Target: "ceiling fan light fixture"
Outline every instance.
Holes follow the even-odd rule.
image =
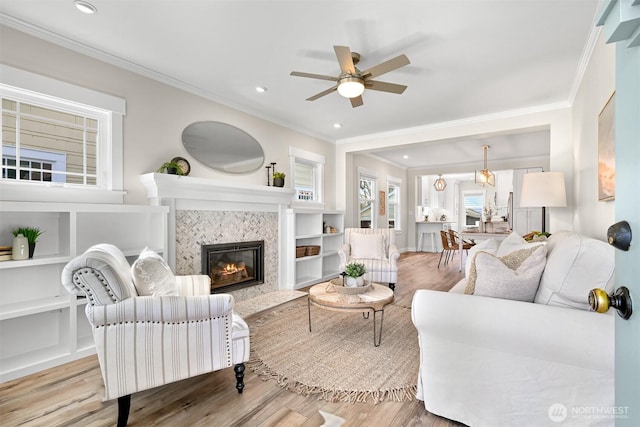
[[[74,4],[77,9],[82,12],[86,14],[93,14],[97,12],[97,8],[92,4],[87,1],[83,0],[74,0]]]
[[[365,88],[363,79],[359,77],[353,76],[348,76],[340,79],[337,90],[342,97],[349,98],[355,98],[363,94]]]

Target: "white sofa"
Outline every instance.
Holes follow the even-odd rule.
[[[606,413],[614,408],[614,313],[600,314],[588,311],[588,293],[593,288],[600,287],[611,293],[614,279],[614,250],[606,243],[570,232],[557,232],[546,243],[546,262],[533,303],[490,297],[464,294],[466,277],[449,292],[417,290],[412,301],[412,317],[419,334],[420,352],[420,366],[418,382],[418,396],[429,412],[472,426],[502,426],[613,425],[615,419]],[[469,253],[468,262],[473,259],[474,253]]]

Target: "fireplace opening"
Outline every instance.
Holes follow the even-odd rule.
[[[202,274],[208,275],[211,279],[211,293],[220,293],[257,285],[264,283],[264,241],[252,241],[248,242],[238,242],[206,245],[202,245],[201,251],[202,263]]]

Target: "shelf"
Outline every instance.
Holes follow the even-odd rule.
[[[338,255],[338,251],[336,250],[330,250],[323,253],[322,254],[323,257],[337,256]]]
[[[62,297],[57,295],[56,297],[46,298],[27,301],[3,305],[0,306],[0,320],[4,320],[31,315],[61,309],[68,308],[70,305],[70,300],[69,296]]]
[[[319,254],[317,255],[310,255],[296,258],[296,262],[307,261],[308,261],[320,258],[322,256]]]
[[[34,258],[25,260],[14,260],[4,261],[0,262],[0,269],[31,267],[43,265],[61,264],[69,262],[73,257],[66,255],[57,256],[59,255],[52,255],[50,256],[34,256]]]
[[[322,237],[322,234],[305,234],[303,235],[298,235],[294,237],[297,239],[305,239],[314,238],[318,238]]]
[[[0,244],[11,245],[13,228],[26,225],[38,226],[45,232],[37,242],[34,259],[0,261],[0,346],[3,350],[0,360],[0,382],[17,378],[74,360],[95,352],[91,329],[84,314],[87,299],[69,294],[61,285],[60,276],[65,264],[95,244],[110,243],[118,247],[129,260],[138,256],[146,246],[165,257],[167,252],[167,228],[169,206],[80,203],[19,202],[0,201]]]
[[[55,346],[45,348],[18,355],[8,358],[2,359],[1,372],[3,377],[8,373],[18,370],[24,369],[38,363],[45,363],[52,360],[69,355],[69,351],[68,346],[60,344]]]

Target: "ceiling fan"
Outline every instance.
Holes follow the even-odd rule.
[[[403,54],[372,67],[364,71],[360,71],[356,66],[360,59],[360,55],[355,52],[351,52],[350,48],[345,46],[333,46],[340,66],[341,74],[337,77],[293,71],[290,75],[338,82],[334,86],[308,98],[307,101],[312,101],[329,94],[337,90],[341,95],[350,99],[351,104],[353,108],[363,105],[362,93],[367,89],[398,94],[402,94],[408,86],[374,80],[371,79],[409,64],[410,62],[406,55]]]

